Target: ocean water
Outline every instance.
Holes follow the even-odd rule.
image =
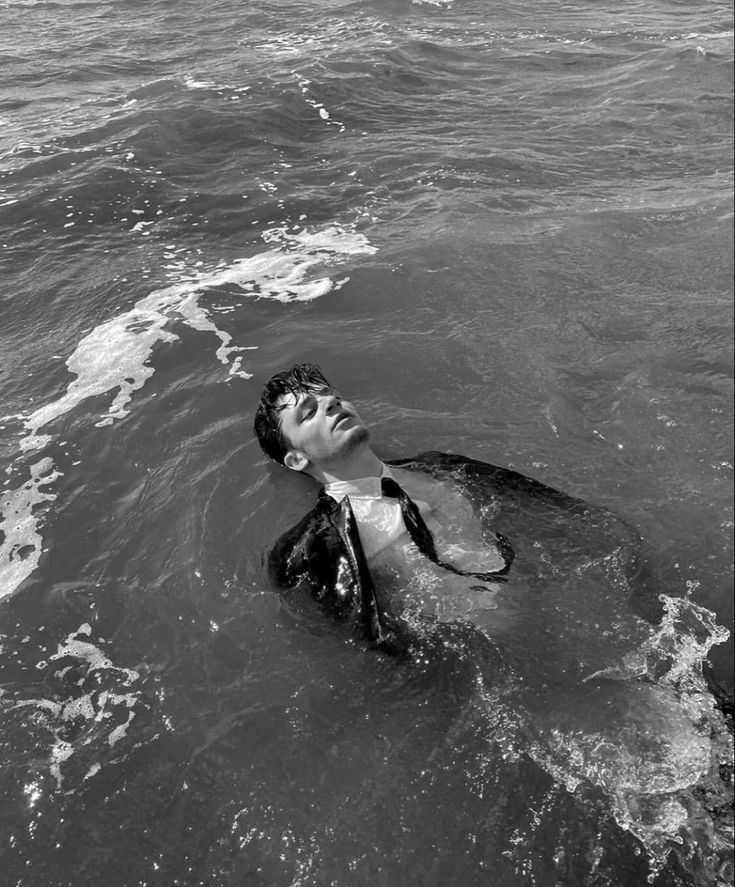
[[[733,692],[732,11],[718,0],[489,2],[485,0],[286,0],[278,1],[0,0],[0,670],[0,881],[13,887],[188,885],[255,887],[732,885],[732,741],[725,710]],[[559,572],[500,603],[433,657],[393,660],[300,621],[284,607],[263,574],[263,552],[314,500],[308,483],[267,466],[250,432],[260,386],[273,372],[312,359],[361,409],[379,453],[390,459],[440,449],[507,466],[619,513],[645,537],[652,579],[645,598],[635,599],[610,560]]]

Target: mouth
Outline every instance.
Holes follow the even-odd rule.
[[[350,420],[354,418],[351,413],[343,412],[338,415],[336,419],[332,425],[332,430],[337,428],[346,420]]]

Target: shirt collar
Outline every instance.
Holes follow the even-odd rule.
[[[393,477],[387,466],[383,465],[381,477],[368,477],[345,481],[336,481],[325,485],[324,490],[328,495],[337,501],[341,501],[346,495],[351,499],[377,500],[382,498],[381,481],[383,477]]]

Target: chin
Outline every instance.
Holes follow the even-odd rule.
[[[369,442],[370,436],[368,429],[362,425],[358,425],[351,429],[350,428],[349,434],[345,436],[345,449],[351,450],[360,445]]]

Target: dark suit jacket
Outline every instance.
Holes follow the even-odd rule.
[[[381,604],[379,591],[374,587],[348,497],[337,503],[322,490],[315,506],[299,523],[278,539],[268,558],[269,575],[292,601],[308,596],[353,636],[364,639],[391,652],[406,649],[405,633]],[[514,471],[453,454],[427,452],[413,458],[394,461],[390,464],[406,469],[428,472],[437,477],[451,477],[473,503],[486,524],[481,508],[493,512],[493,523],[505,533],[522,525],[525,537],[536,532],[554,535],[566,551],[577,547],[586,557],[613,550],[616,545],[624,545],[632,562],[641,539],[636,531],[616,515],[606,509],[586,503]],[[513,558],[513,550],[504,551],[500,546],[508,568]]]

